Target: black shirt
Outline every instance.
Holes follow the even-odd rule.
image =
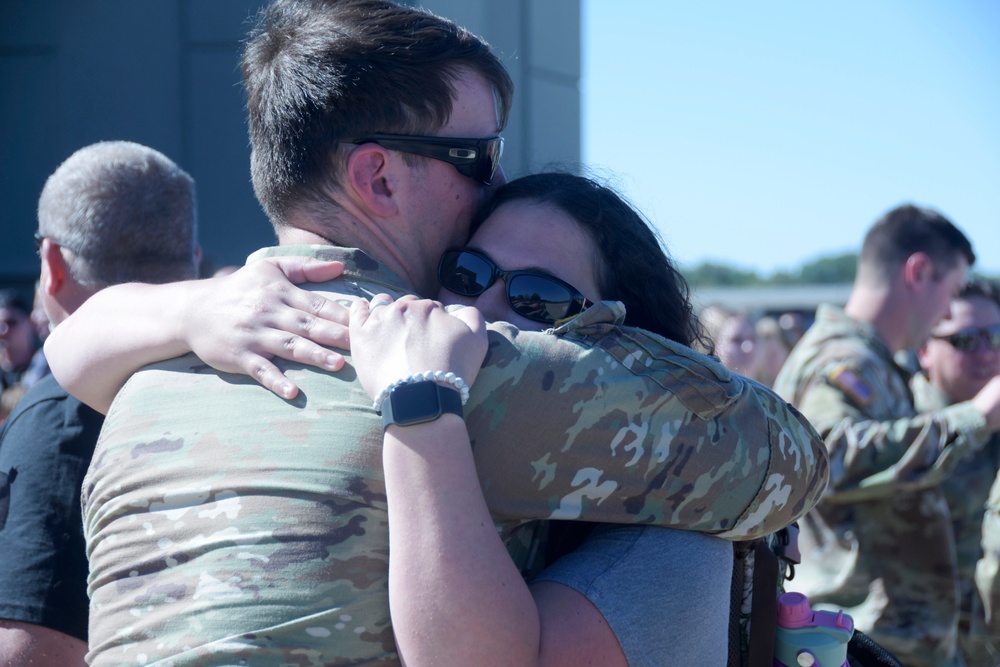
[[[103,421],[103,416],[69,395],[50,374],[31,387],[0,429],[0,618],[40,625],[86,641],[89,603],[86,591],[88,570],[80,506],[81,485],[88,468]]]

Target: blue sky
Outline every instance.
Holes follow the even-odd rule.
[[[939,209],[967,233],[976,247],[981,272],[1000,277],[1000,3],[993,0],[892,0],[823,2],[632,0],[583,0],[583,159],[599,177],[609,178],[658,228],[675,258],[686,266],[712,259],[767,274],[831,254],[857,251],[867,227],[885,211],[906,200]]]

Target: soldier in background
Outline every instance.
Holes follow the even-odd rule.
[[[1000,374],[1000,292],[996,285],[981,279],[971,279],[952,300],[950,314],[937,325],[928,340],[916,353],[922,371],[913,376],[911,383],[917,410],[922,413],[940,410],[952,404],[970,400],[994,377]],[[959,462],[942,484],[951,515],[956,550],[960,597],[958,628],[959,647],[968,665],[994,665],[999,657],[986,632],[983,606],[975,585],[975,568],[983,553],[981,546],[984,508],[997,471],[1000,467],[1000,437],[995,433],[985,447]]]
[[[823,501],[803,521],[803,562],[789,587],[809,596],[814,603],[828,603],[853,615],[858,628],[870,635],[910,667],[943,667],[963,664],[957,649],[958,580],[950,515],[940,483],[960,459],[980,450],[1000,425],[1000,378],[993,379],[973,398],[934,412],[918,413],[908,386],[909,374],[892,360],[895,352],[920,346],[950,307],[951,299],[964,283],[975,256],[970,242],[954,224],[935,210],[905,204],[886,213],[865,236],[853,290],[844,309],[821,305],[814,324],[795,347],[776,381],[776,391],[799,408],[825,439],[831,461],[831,482]]]

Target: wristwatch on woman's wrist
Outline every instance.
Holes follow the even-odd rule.
[[[387,429],[389,425],[408,426],[432,421],[449,412],[463,418],[463,412],[460,393],[451,387],[446,387],[431,380],[426,380],[402,385],[393,388],[382,406],[383,427]]]

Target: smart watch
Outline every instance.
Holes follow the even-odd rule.
[[[449,412],[463,418],[463,412],[460,393],[452,388],[443,386],[431,380],[425,380],[396,386],[392,389],[382,407],[383,428],[387,428],[391,425],[408,426],[432,421]]]

